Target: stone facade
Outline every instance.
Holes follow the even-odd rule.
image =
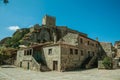
[[[116,56],[120,58],[120,41],[116,41],[114,45],[114,46],[116,50]]]
[[[72,33],[67,33],[63,38],[63,42],[64,42],[71,45],[78,45],[78,36],[80,35]]]
[[[63,41],[59,41],[56,43],[52,43],[47,45],[43,44],[42,45],[44,46],[40,47],[38,44],[37,50],[36,47],[32,47],[33,49],[33,53],[32,53],[34,58],[36,57],[33,55],[37,55],[40,54],[40,53],[41,51],[42,56],[41,54],[42,58],[43,62],[47,65],[49,69],[53,70],[62,71],[68,70],[72,70],[76,68],[80,68],[83,64],[83,62],[86,62],[86,59],[90,58],[88,62],[87,60],[87,63],[84,63],[84,68],[88,68],[86,67],[89,63],[90,67],[89,68],[91,67],[91,63],[89,62],[91,62],[95,63],[92,61],[95,56],[97,58],[99,51],[99,46],[98,42],[89,38],[82,36],[78,35],[80,34],[68,33],[69,34],[65,34],[67,35],[63,37]],[[39,52],[37,52],[38,54],[35,53],[38,49]],[[24,56],[23,54],[21,58],[24,58]],[[18,60],[20,58],[19,56]],[[37,61],[36,58],[35,60]],[[93,65],[92,67],[94,67]]]
[[[108,56],[112,58],[114,58],[115,54],[115,51],[114,53],[112,43],[102,42],[100,42],[100,44],[102,48],[101,52],[103,50],[104,53]]]
[[[104,62],[102,60],[106,57],[110,57],[112,60],[112,68],[114,69],[119,68],[119,61],[120,63],[119,54],[119,45],[117,41],[117,45],[116,43],[114,47],[112,44],[113,43],[104,42],[100,42],[100,52],[105,55],[103,57],[99,62],[98,60],[98,68],[101,69],[105,69],[105,67],[102,62]]]
[[[81,56],[79,52],[78,47],[70,45],[66,45],[65,44],[61,45],[61,69],[62,71],[69,70],[76,68],[79,66],[80,68],[81,61],[80,63],[81,57]]]
[[[57,70],[60,71],[61,59],[61,49],[59,45],[51,45],[53,46],[49,46],[43,47],[44,60],[47,65],[49,69],[53,70]]]
[[[40,64],[36,62],[37,61],[33,58],[32,54],[33,56],[33,49],[30,48],[26,49],[18,50],[17,54],[17,58],[16,63],[15,65],[21,67],[25,69],[29,69],[37,71],[40,70]]]

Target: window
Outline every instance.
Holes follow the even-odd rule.
[[[32,49],[30,49],[30,51],[29,55],[32,55]]]
[[[28,50],[27,50],[27,54],[28,56],[30,51]]]
[[[90,43],[90,41],[88,41],[88,46]]]
[[[98,47],[97,43],[96,46],[97,47]]]
[[[90,51],[88,51],[88,56],[90,56]]]
[[[51,55],[52,53],[52,49],[49,49],[48,51],[48,55]]]
[[[28,51],[24,50],[24,54],[26,57],[27,53],[27,52]]]
[[[78,49],[75,49],[75,54],[78,55]]]
[[[83,50],[81,50],[81,56],[83,56]]]
[[[92,53],[93,57],[95,54],[93,51]]]
[[[70,54],[73,55],[73,49],[70,48]]]
[[[24,55],[27,56],[32,55],[32,50],[30,49],[31,50],[26,50],[24,51]]]
[[[83,39],[81,37],[80,39],[80,43],[83,43]]]

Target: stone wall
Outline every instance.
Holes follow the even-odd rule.
[[[66,44],[67,45],[62,45],[61,52],[61,68],[68,70],[73,70],[73,69],[78,67],[80,68],[82,64],[88,57],[92,57],[96,56],[96,59],[99,53],[99,42],[98,42],[87,37],[81,36],[77,34],[69,33],[63,38],[63,39]],[[70,48],[71,50],[72,48],[73,53],[71,54]],[[75,50],[78,50],[78,53],[75,52]],[[92,60],[91,63],[94,62],[96,62]]]
[[[99,42],[96,41],[88,38],[87,37],[79,36],[79,41],[78,39],[79,46],[78,44],[80,52],[82,49],[84,56],[88,57],[89,56],[97,56],[99,53]]]
[[[113,55],[112,51],[113,53],[112,48],[113,48],[112,43],[110,43],[100,42],[100,44],[102,48],[106,54],[107,56],[112,57],[113,57],[114,53]]]
[[[73,70],[75,68],[80,66],[81,62],[81,60],[82,56],[81,56],[77,47],[73,46],[66,45],[62,45],[61,48],[61,69],[62,71],[69,70]],[[75,52],[76,49],[78,52]],[[70,50],[71,48],[72,52]]]
[[[78,34],[71,33],[67,33],[63,38],[63,42],[64,42],[71,45],[78,45]]]
[[[21,61],[23,60],[24,52],[24,50],[18,50],[17,53],[17,64]]]
[[[98,61],[98,69],[105,69],[105,65],[104,67],[103,62],[102,60],[100,61]]]
[[[25,69],[31,69],[32,68],[32,64],[31,61],[21,61],[22,63],[21,67]]]
[[[57,68],[58,66],[58,71],[60,71],[60,65],[61,61],[60,63],[61,56],[60,58],[61,53],[60,46],[51,46],[49,47],[50,46],[44,47],[43,48],[43,52],[42,52],[44,55],[43,54],[44,60],[46,63],[49,69],[50,68],[52,71],[53,69],[53,61],[57,61],[58,63]]]
[[[120,49],[117,49],[117,57],[120,57]]]
[[[33,57],[32,55],[33,53],[33,50],[30,55],[29,53],[31,53],[29,51],[33,49],[21,49],[23,50],[19,50],[18,49],[17,54],[16,66],[21,67],[25,69],[29,69],[37,71],[40,71],[40,64],[38,63],[37,62]],[[26,54],[25,51],[28,51]],[[28,54],[29,54],[29,55],[28,56]]]
[[[116,56],[116,57],[120,57],[120,41],[116,41],[114,46],[116,50],[117,55]]]
[[[88,52],[90,48],[88,48],[88,51],[87,48],[82,48],[84,47],[81,48],[77,46],[63,45],[61,47],[61,70],[64,70],[62,71],[67,70],[73,70],[79,68],[81,68],[82,64],[87,58],[91,56],[92,57],[97,56],[98,51],[97,50],[99,49],[95,48],[92,50],[95,51],[93,55],[92,51],[91,49],[89,54],[88,54],[87,50]],[[91,64],[92,62],[96,62],[92,60]],[[72,48],[72,52],[71,54],[71,50]],[[89,63],[91,60],[87,63],[89,64]],[[90,65],[89,65],[90,67],[92,66]]]

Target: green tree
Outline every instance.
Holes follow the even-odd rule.
[[[25,34],[29,33],[29,29],[25,28],[18,30],[14,33],[11,41],[12,47],[16,48],[17,47],[19,46],[20,42],[25,35]]]
[[[103,61],[103,65],[104,65],[106,69],[112,69],[113,65],[112,64],[112,58],[111,58],[107,56],[108,57],[104,57]]]

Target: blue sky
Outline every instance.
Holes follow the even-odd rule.
[[[12,35],[15,31],[16,30],[12,27],[18,28],[22,28],[29,27],[32,25],[37,24],[41,24],[42,22],[42,17],[46,14],[53,16],[55,16],[57,20],[57,24],[55,25],[64,25],[75,30],[77,30],[81,32],[87,33],[89,37],[95,39],[97,36],[99,39],[99,41],[104,42],[110,42],[114,43],[114,41],[119,40],[120,40],[120,30],[119,32],[120,26],[120,0],[8,0],[11,2],[7,5],[0,3],[0,39],[2,39],[8,36],[12,36]]]

